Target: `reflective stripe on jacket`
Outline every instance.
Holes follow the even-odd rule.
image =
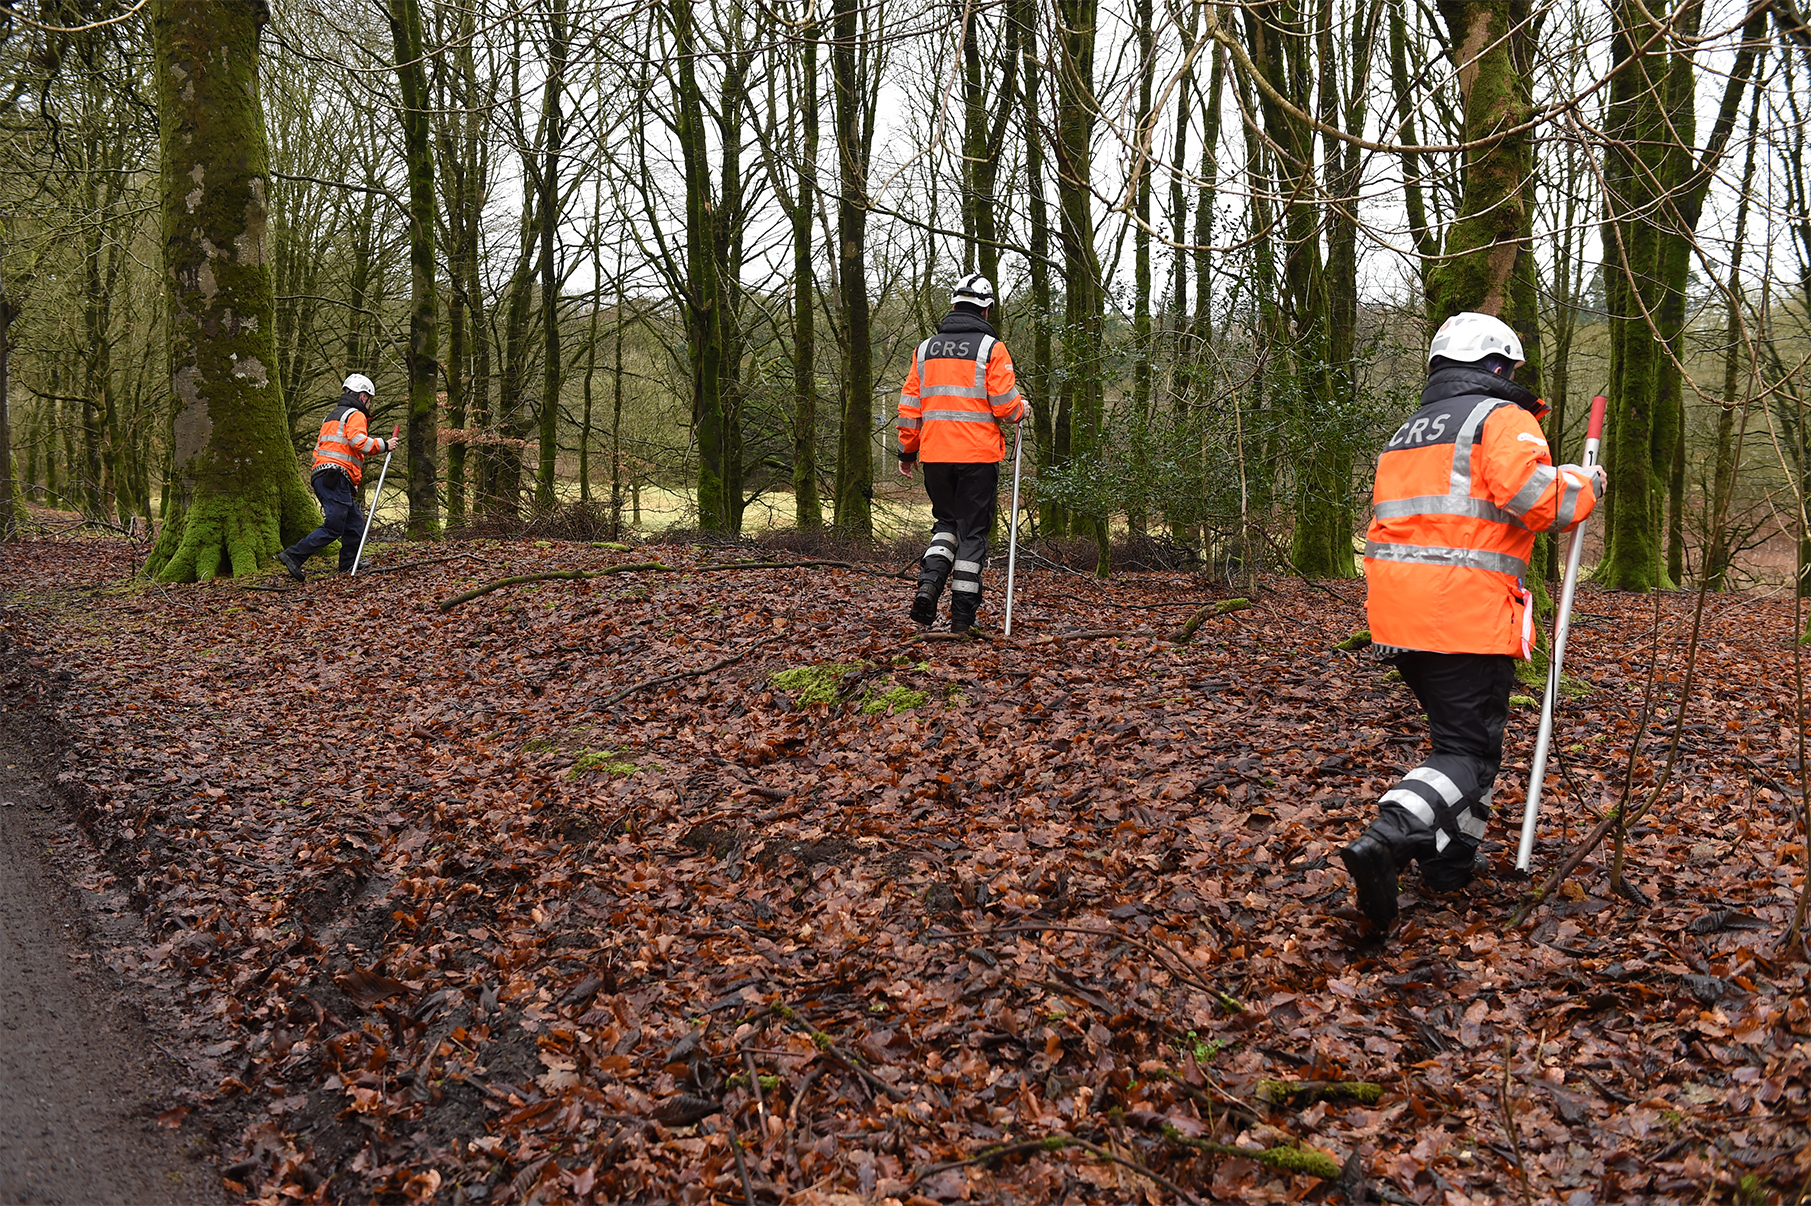
[[[363,458],[373,453],[387,450],[389,441],[367,434],[367,417],[363,411],[342,401],[334,406],[322,426],[314,453],[311,475],[325,468],[335,468],[345,473],[355,487],[361,482]]]
[[[1536,533],[1568,531],[1588,516],[1597,500],[1587,474],[1575,466],[1555,467],[1539,424],[1524,406],[1536,400],[1528,390],[1480,369],[1448,367],[1430,376],[1421,408],[1398,429],[1379,458],[1374,489],[1374,512],[1365,547],[1367,607],[1373,640],[1380,645],[1425,651],[1530,655],[1532,642],[1531,598],[1524,585]]]
[[[900,395],[898,425],[901,453],[935,463],[997,463],[1004,459],[1005,444],[997,422],[1017,422],[1025,416],[1026,406],[1018,391],[1011,355],[984,319],[956,311],[943,319],[938,332],[918,345]]]

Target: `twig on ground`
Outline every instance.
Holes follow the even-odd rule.
[[[781,639],[786,634],[776,633],[756,641],[737,653],[701,668],[658,676],[629,685],[594,703],[589,710],[600,711],[643,689],[688,678],[701,676],[739,662],[758,649]]]
[[[965,1167],[1016,1154],[1036,1152],[1054,1153],[1072,1147],[1086,1151],[1100,1159],[1123,1166],[1165,1188],[1184,1201],[1199,1206],[1199,1199],[1184,1187],[1140,1163],[1092,1143],[1066,1134],[1057,1133],[1037,1140],[1024,1141],[994,1147],[966,1159],[941,1163],[924,1168],[914,1175],[907,1187],[914,1186],[929,1177],[948,1170]]]
[[[1505,1037],[1503,1061],[1503,1074],[1499,1087],[1499,1104],[1504,1117],[1504,1128],[1510,1143],[1523,1201],[1527,1203],[1532,1201],[1526,1168],[1519,1142],[1519,1135],[1509,1094],[1511,1063],[1514,1052],[1514,1038],[1512,1034]]]
[[[623,564],[592,570],[570,569],[507,577],[488,583],[441,601],[437,606],[443,612],[496,590],[511,586],[551,580],[580,580],[631,572],[703,573],[743,570],[817,568],[837,568],[892,578],[910,579],[909,575],[894,573],[850,562],[825,560],[757,561],[694,565],[672,565],[656,562]]]
[[[866,1069],[852,1056],[838,1048],[828,1034],[809,1024],[798,1011],[777,1001],[772,1007],[773,1012],[811,1039],[818,1049],[834,1059],[849,1071],[855,1074],[871,1087],[896,1100],[905,1101],[911,1098],[912,1094],[882,1080]]]
[[[1161,634],[1145,630],[1105,629],[1074,630],[1037,636],[1023,642],[1024,647],[1042,646],[1073,641],[1096,639],[1144,637],[1156,637]]]

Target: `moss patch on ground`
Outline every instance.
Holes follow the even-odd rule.
[[[818,665],[784,670],[771,675],[769,680],[775,688],[793,695],[795,705],[834,704],[843,700],[843,680],[849,673],[871,668],[869,663],[824,663]],[[857,706],[862,715],[890,714],[919,707],[928,702],[929,693],[896,683],[889,676],[862,691]]]

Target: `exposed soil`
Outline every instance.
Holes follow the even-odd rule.
[[[0,673],[12,688],[0,696],[0,1203],[191,1203],[221,1200],[211,1146],[187,1120],[176,1077],[128,991],[94,954],[107,940],[101,930],[121,920],[96,918],[71,883],[89,872],[93,852],[84,848],[66,808],[39,771],[34,747],[50,739],[30,706],[18,706],[30,668],[0,649]]]

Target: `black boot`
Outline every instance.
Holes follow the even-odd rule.
[[[299,582],[306,582],[306,577],[301,562],[286,548],[277,554],[277,559],[292,579]]]
[[[1397,896],[1398,888],[1397,865],[1389,844],[1370,829],[1337,853],[1353,878],[1359,908],[1380,932],[1386,933],[1398,915]]]
[[[929,625],[936,620],[939,597],[941,593],[941,582],[921,579],[911,605],[909,614],[912,621],[922,625]]]
[[[979,605],[978,597],[970,593],[959,593],[952,599],[951,614],[951,632],[960,635],[966,634],[974,627]]]

